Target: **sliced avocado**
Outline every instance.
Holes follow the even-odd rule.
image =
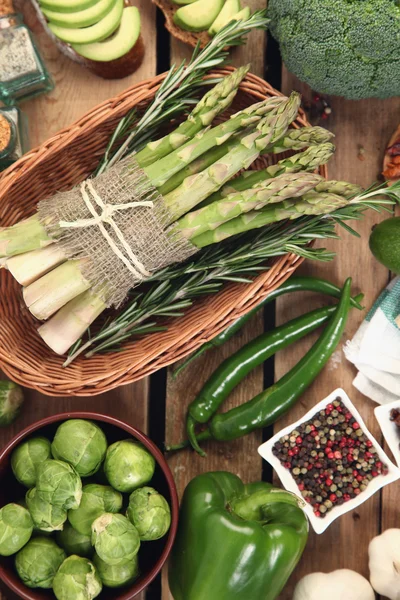
[[[207,30],[217,17],[224,5],[224,0],[198,0],[188,5],[179,8],[174,15],[174,20],[175,24],[185,30],[192,31],[200,31]]]
[[[98,22],[110,12],[116,0],[98,0],[96,4],[86,9],[77,12],[63,13],[42,8],[43,13],[51,23],[62,27],[73,28],[87,27]]]
[[[89,44],[73,44],[72,46],[75,51],[82,56],[88,59],[101,62],[107,62],[118,59],[128,53],[135,45],[140,35],[141,23],[140,14],[137,7],[132,6],[124,8],[120,25],[117,31],[109,38],[100,42]]]
[[[97,4],[100,0],[39,0],[41,7],[52,10],[65,13],[78,11],[83,10]]]
[[[190,4],[198,0],[172,0],[174,4],[181,5],[185,5]]]
[[[124,0],[116,0],[112,8],[105,17],[95,24],[85,28],[76,29],[60,27],[60,26],[49,23],[50,30],[60,39],[68,43],[83,44],[97,42],[105,39],[111,35],[117,29],[120,24],[123,10]]]
[[[251,15],[251,10],[248,6],[244,8],[239,12],[235,15],[234,15],[232,20],[237,20],[235,21],[243,20],[247,20]]]
[[[209,29],[209,35],[212,36],[219,32],[222,28],[230,22],[233,18],[241,9],[240,0],[226,0],[225,4],[217,17]]]

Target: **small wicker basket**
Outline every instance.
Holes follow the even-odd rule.
[[[200,300],[179,319],[171,320],[167,331],[153,334],[126,343],[122,351],[103,355],[99,354],[89,359],[79,357],[69,368],[62,368],[63,358],[53,353],[42,341],[36,331],[38,325],[23,303],[20,287],[6,271],[0,269],[0,368],[14,381],[48,395],[58,396],[73,395],[85,396],[100,394],[121,385],[131,383],[182,358],[219,333],[231,322],[254,307],[258,302],[286,279],[303,260],[291,254],[271,260],[271,268],[256,278],[252,284],[229,284],[219,293]],[[61,131],[39,147],[28,153],[0,176],[0,225],[8,226],[33,214],[38,201],[53,194],[60,189],[67,189],[83,180],[93,172],[118,121],[135,105],[140,110],[151,101],[165,75],[160,75],[130,88],[118,96],[99,105],[74,124]],[[242,83],[231,113],[270,96],[281,95],[267,83],[255,75],[249,74]],[[272,157],[268,156],[257,161],[254,168],[263,168]],[[309,125],[302,112],[293,127]],[[211,76],[225,75],[233,69],[228,68],[214,72]],[[326,177],[325,167],[319,172]]]

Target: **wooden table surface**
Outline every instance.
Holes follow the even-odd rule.
[[[265,315],[259,315],[226,346],[199,359],[175,381],[166,372],[159,372],[150,378],[94,398],[75,398],[53,399],[28,390],[24,412],[16,423],[0,432],[0,447],[26,425],[45,416],[68,410],[90,409],[120,417],[146,432],[159,444],[177,442],[183,435],[184,416],[187,405],[219,362],[246,342],[273,324],[282,322],[323,303],[322,299],[306,295],[280,299],[275,310],[270,307]],[[43,32],[36,20],[28,0],[23,0],[26,20],[39,39],[40,48],[57,86],[50,95],[29,102],[22,107],[29,116],[32,147],[36,145],[77,119],[97,104],[131,85],[168,68],[168,61],[174,62],[190,55],[190,50],[168,36],[162,25],[163,20],[149,0],[137,0],[142,16],[146,55],[144,63],[134,76],[118,81],[104,81],[62,56]],[[332,114],[326,124],[336,135],[337,152],[329,167],[330,178],[345,179],[367,186],[375,180],[380,172],[384,148],[400,118],[400,98],[383,101],[370,100],[354,102],[336,98],[332,100]],[[400,482],[377,494],[358,509],[338,520],[321,537],[311,533],[309,542],[300,565],[279,600],[291,600],[294,584],[305,574],[319,570],[327,572],[339,568],[349,568],[368,576],[367,544],[377,534],[387,528],[399,526]],[[388,281],[390,274],[374,260],[368,249],[368,235],[372,226],[381,218],[371,211],[357,228],[361,235],[361,240],[344,233],[340,242],[325,244],[339,252],[333,263],[320,265],[309,262],[302,267],[302,272],[327,277],[339,285],[351,274],[355,289],[365,292],[365,306],[370,307],[375,297]],[[271,476],[256,452],[263,435],[258,433],[241,440],[223,445],[209,445],[207,460],[186,452],[170,458],[170,464],[180,492],[194,475],[211,469],[227,469],[250,481]],[[374,404],[351,387],[355,370],[344,358],[343,351],[340,348],[314,384],[285,419],[275,425],[276,430],[295,420],[337,387],[343,387],[354,401],[374,435],[380,439],[379,429],[373,415]],[[251,62],[251,71],[268,79],[287,93],[294,89],[302,91],[305,98],[310,98],[311,91],[282,68],[274,44],[268,43],[264,33],[252,33],[247,45],[233,53],[234,65]],[[271,382],[274,368],[277,379],[305,353],[313,341],[311,337],[276,356],[275,365],[271,363],[254,371],[229,399],[228,406],[236,405],[252,397]],[[165,575],[141,599],[171,599]],[[343,340],[353,335],[363,317],[358,311],[352,311]],[[253,8],[263,8],[266,0],[250,0]],[[264,431],[264,439],[271,435]]]

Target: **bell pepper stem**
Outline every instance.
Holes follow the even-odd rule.
[[[164,449],[168,452],[173,452],[181,450],[188,448],[192,445],[190,441],[186,440],[178,444],[172,445],[166,445]],[[196,435],[196,438],[197,442],[206,441],[212,439],[211,432],[207,429],[203,431]]]
[[[293,493],[276,488],[272,488],[268,490],[258,491],[245,497],[239,498],[231,504],[230,508],[236,515],[245,520],[254,520],[268,522],[269,520],[268,508],[272,504],[288,504],[300,508],[304,508],[305,502],[303,501]]]

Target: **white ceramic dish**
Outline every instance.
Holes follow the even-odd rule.
[[[337,506],[327,513],[325,518],[316,517],[310,504],[305,503],[304,509],[316,534],[322,534],[334,520],[361,505],[384,486],[400,479],[400,469],[395,466],[368,430],[361,416],[343,389],[338,388],[327,397],[316,405],[299,420],[283,429],[272,438],[258,448],[258,452],[266,461],[270,463],[277,473],[284,487],[302,499],[301,493],[294,479],[290,473],[272,453],[272,449],[276,442],[283,436],[290,433],[300,425],[310,420],[319,411],[339,397],[345,406],[358,422],[361,428],[367,437],[373,444],[376,449],[381,462],[388,466],[388,475],[380,475],[372,480],[365,491],[341,506]]]
[[[397,427],[394,422],[390,420],[390,413],[393,408],[400,409],[400,399],[393,402],[376,408],[375,407],[374,413],[382,431],[384,437],[395,459],[398,466],[400,467],[400,428]]]

